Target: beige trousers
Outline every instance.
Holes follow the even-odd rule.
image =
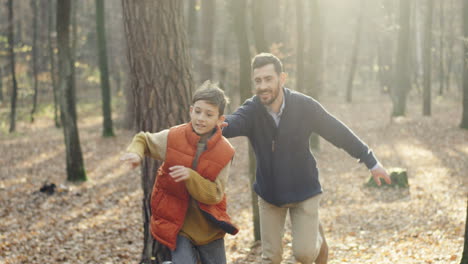
[[[282,241],[284,233],[284,227],[287,213],[289,210],[292,228],[292,247],[294,256],[299,263],[306,264],[313,264],[319,253],[323,240],[319,232],[319,204],[321,197],[321,193],[304,201],[285,205],[280,207],[276,206],[265,201],[259,196],[259,200],[260,227],[262,244],[262,264],[281,264],[283,250],[282,245]]]

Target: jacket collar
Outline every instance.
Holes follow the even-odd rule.
[[[186,137],[188,141],[191,146],[196,146],[200,140],[200,136],[196,134],[193,130],[193,128],[191,122],[190,122],[186,124],[185,133]],[[217,141],[221,139],[222,135],[221,129],[217,126],[216,125],[214,133],[209,137],[206,143],[207,149],[211,149],[215,145]]]

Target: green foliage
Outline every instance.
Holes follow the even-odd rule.
[[[378,186],[371,175],[369,179],[365,185],[365,186],[370,187],[378,187],[376,188],[385,187],[394,187],[405,188],[409,188],[408,178],[407,174],[407,170],[402,168],[393,168],[389,170],[390,177],[392,182],[389,186],[385,181],[381,180],[381,186]]]

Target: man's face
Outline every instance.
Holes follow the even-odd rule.
[[[216,106],[204,100],[200,100],[195,102],[193,106],[190,107],[190,114],[192,126],[194,130],[198,135],[202,136],[212,132],[211,131],[217,126],[224,122],[224,115],[219,116],[219,108]]]
[[[280,90],[284,83],[284,73],[278,74],[276,72],[273,64],[268,64],[264,66],[253,70],[253,79],[255,91],[256,94],[260,99],[262,103],[267,106],[271,105],[278,97]]]

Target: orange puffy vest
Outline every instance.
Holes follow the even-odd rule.
[[[176,165],[180,165],[190,168],[195,157],[197,144],[200,138],[193,130],[191,123],[189,123],[170,128],[168,136],[166,158],[164,162],[158,170],[151,198],[151,210],[152,214],[150,224],[151,233],[156,240],[174,250],[176,247],[177,236],[183,226],[186,214],[189,204],[190,197],[184,182],[175,182],[169,175],[169,168]],[[223,137],[218,127],[216,132],[207,142],[206,150],[200,155],[197,166],[195,169],[201,176],[211,181],[215,181],[219,173],[233,157],[234,150],[228,141]],[[232,224],[226,210],[226,197],[225,195],[220,203],[213,205],[204,204],[199,202],[199,207],[207,218],[226,232],[234,235],[238,232],[238,228]]]

